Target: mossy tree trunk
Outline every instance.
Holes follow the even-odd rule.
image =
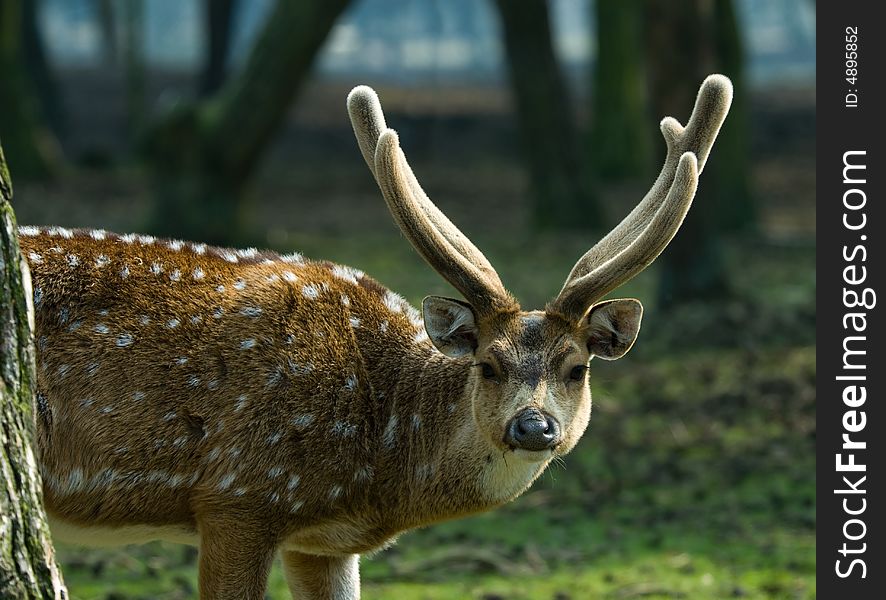
[[[614,180],[642,177],[649,174],[652,157],[652,147],[648,121],[649,111],[643,39],[643,0],[596,0],[597,44],[598,48],[593,78],[593,125],[589,142],[594,152],[593,169],[601,179]]]
[[[510,76],[526,159],[529,167],[534,204],[535,225],[542,229],[565,228],[594,228],[600,226],[600,212],[583,175],[574,120],[562,74],[553,50],[547,4],[546,0],[495,0],[500,15]]]
[[[216,92],[221,86],[226,78],[228,57],[232,33],[233,14],[236,8],[236,0],[204,0],[203,4],[206,44],[200,87],[200,96],[208,96]]]
[[[36,381],[34,366],[34,350],[29,322],[33,317],[29,276],[17,244],[15,219],[10,203],[12,191],[3,153],[0,147],[0,597],[5,600],[34,599],[60,599],[68,597],[55,559],[44,510],[41,483],[38,471],[35,447],[34,392]]]
[[[147,135],[145,148],[155,183],[156,210],[152,229],[160,234],[172,234],[217,243],[230,243],[239,237],[240,219],[247,186],[264,149],[284,118],[293,98],[308,75],[315,56],[336,20],[348,4],[348,0],[279,0],[270,14],[241,72],[227,79],[218,92],[199,102],[176,107],[151,128]]]

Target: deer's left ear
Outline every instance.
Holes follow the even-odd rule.
[[[592,307],[586,318],[587,345],[590,353],[606,360],[614,360],[620,358],[629,351],[637,337],[640,328],[643,311],[642,305],[637,299],[617,299],[601,302]]]

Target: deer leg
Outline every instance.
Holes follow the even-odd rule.
[[[215,524],[200,522],[199,578],[199,596],[201,600],[264,600],[268,576],[275,552],[276,541],[261,529],[245,527],[240,523]]]
[[[297,600],[360,600],[359,555],[333,556],[316,556],[293,551],[283,551],[282,555],[285,574],[293,598]]]

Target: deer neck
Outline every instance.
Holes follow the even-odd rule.
[[[375,503],[404,518],[404,527],[418,526],[486,510],[505,503],[522,493],[543,470],[547,463],[526,463],[492,445],[479,430],[474,419],[472,397],[471,357],[449,358],[436,351],[429,343],[407,348],[392,345],[377,353],[363,353],[375,397],[378,449],[378,473]]]

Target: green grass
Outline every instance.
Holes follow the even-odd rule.
[[[814,256],[809,250],[736,247],[732,251],[735,297],[716,304],[689,303],[664,314],[650,306],[637,348],[621,362],[592,364],[593,416],[587,434],[562,466],[554,464],[526,495],[501,510],[405,534],[393,548],[362,560],[364,599],[515,599],[658,598],[815,598],[815,450]],[[154,544],[114,550],[58,549],[72,599],[196,598],[196,551],[181,546]],[[340,239],[333,245],[318,236],[288,240],[308,254],[358,266],[415,302],[427,293],[449,293],[440,278],[413,256],[405,241],[392,237]],[[578,236],[481,243],[515,293],[536,308],[556,289],[588,241]],[[652,300],[654,274],[645,274],[623,293]],[[281,571],[275,565],[268,592],[270,598],[288,598]],[[531,243],[531,255],[519,250]]]

